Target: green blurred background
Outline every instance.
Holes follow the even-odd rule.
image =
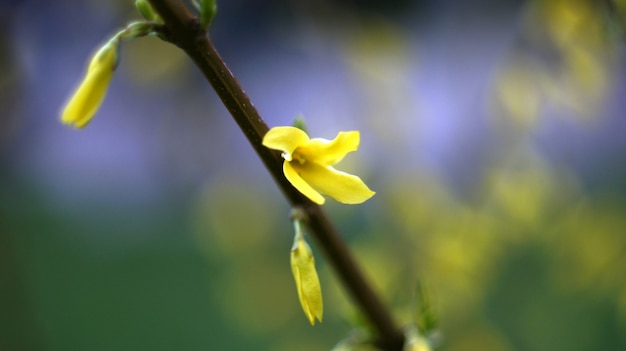
[[[340,130],[361,130],[361,148],[338,167],[361,176],[378,195],[361,206],[346,206],[329,201],[325,208],[401,324],[416,320],[416,285],[425,285],[439,320],[440,350],[625,350],[626,344],[626,152],[624,29],[626,1],[516,1],[269,1],[219,1],[220,11],[210,32],[216,46],[270,125],[288,125],[296,115],[304,115],[312,136],[331,138]],[[90,54],[114,31],[138,16],[130,1],[0,1],[0,350],[327,350],[349,334],[360,318],[313,241],[325,302],[324,322],[311,328],[300,309],[289,265],[292,231],[287,204],[220,102],[192,64],[177,48],[151,37],[123,44],[121,61],[102,109],[86,130],[73,131],[58,123],[59,110],[80,79]]]

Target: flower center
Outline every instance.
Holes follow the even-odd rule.
[[[304,155],[301,152],[300,153],[298,148],[296,148],[292,154],[292,160],[298,161],[297,162],[301,165],[303,165],[306,161],[306,159]]]

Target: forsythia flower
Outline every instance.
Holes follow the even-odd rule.
[[[334,140],[328,140],[320,138],[309,139],[308,135],[303,131],[295,127],[283,126],[273,128],[267,132],[263,139],[263,145],[269,148],[282,151],[284,160],[283,171],[285,176],[296,189],[313,201],[319,204],[323,204],[325,200],[321,194],[326,194],[343,203],[350,204],[356,204],[361,203],[373,196],[375,192],[371,191],[359,177],[336,170],[332,166],[342,160],[347,153],[357,150],[360,140],[360,135],[358,131],[339,132]]]
[[[118,62],[118,53],[119,39],[116,36],[102,47],[93,57],[89,65],[84,79],[67,104],[62,114],[61,119],[64,124],[72,125],[78,128],[82,128],[90,122],[103,100],[106,94],[108,86]]]
[[[320,282],[315,267],[314,258],[310,247],[301,235],[296,235],[291,252],[291,266],[296,285],[299,298],[302,308],[311,324],[314,325],[316,317],[321,323],[323,312],[323,306]]]

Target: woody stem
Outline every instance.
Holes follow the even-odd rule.
[[[219,55],[209,38],[201,27],[198,21],[181,0],[149,0],[151,5],[164,21],[165,27],[164,37],[185,51],[203,73],[257,153],[281,190],[293,207],[301,208],[306,214],[306,220],[311,234],[327,256],[329,262],[334,268],[342,283],[362,312],[368,319],[377,334],[377,344],[382,350],[397,351],[402,349],[404,342],[404,336],[393,320],[390,313],[370,285],[344,242],[321,208],[299,192],[287,181],[282,172],[283,160],[279,152],[270,150],[262,145],[262,138],[269,129],[240,85]]]

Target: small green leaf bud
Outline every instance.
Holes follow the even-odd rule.
[[[136,0],[135,2],[135,6],[138,10],[142,16],[142,17],[148,21],[158,22],[162,22],[159,16],[154,10],[150,4],[147,0]]]
[[[301,115],[299,115],[295,117],[293,121],[293,127],[295,127],[303,131],[308,134],[306,123],[303,116]]]
[[[203,28],[207,31],[213,19],[217,13],[217,7],[216,0],[202,0],[200,8],[200,21]]]

